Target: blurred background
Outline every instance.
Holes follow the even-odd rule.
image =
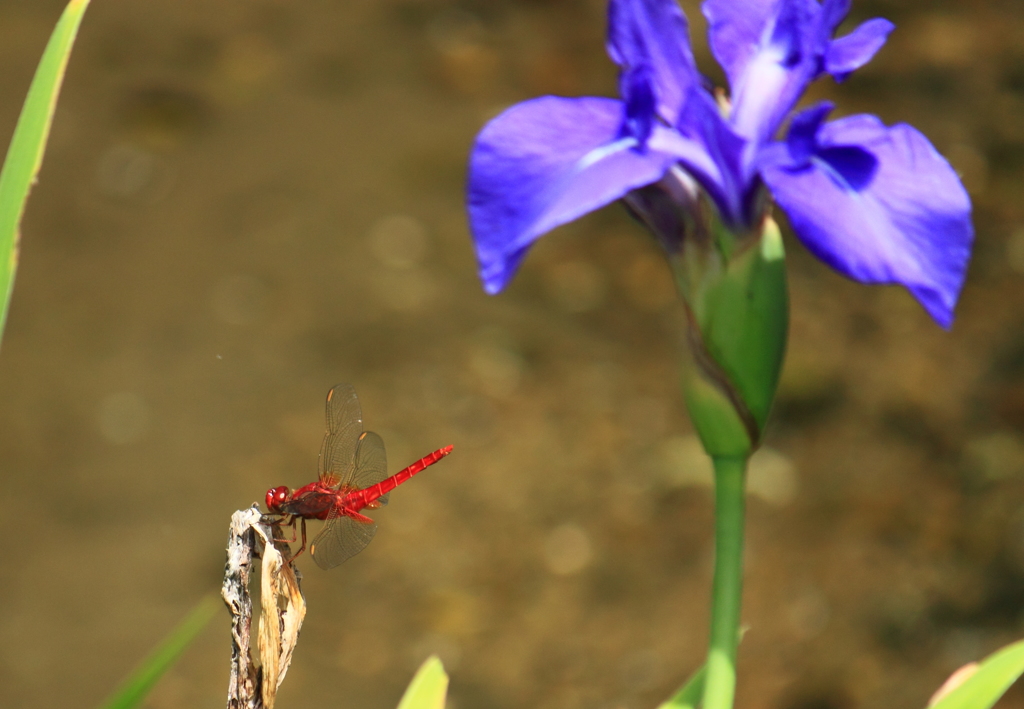
[[[0,706],[93,708],[204,594],[219,590],[229,517],[276,485],[300,486],[315,478],[326,391],[338,381],[355,383],[368,427],[384,435],[393,471],[441,445],[454,444],[455,453],[393,494],[371,547],[332,573],[301,559],[310,613],[278,706],[393,708],[417,664],[436,651],[452,674],[452,707],[653,708],[703,660],[712,550],[710,476],[676,390],[681,317],[666,266],[649,238],[615,205],[541,240],[506,294],[487,298],[479,287],[462,204],[466,156],[476,131],[506,105],[543,93],[615,95],[615,71],[603,52],[605,0],[93,0],[74,51],[41,177],[28,205],[18,279],[0,361],[0,460],[5,538],[0,576]],[[793,308],[790,352],[771,430],[752,466],[739,708],[919,707],[952,670],[1024,634],[1024,3],[1015,0],[857,2],[849,24],[881,14],[899,26],[878,58],[841,88],[824,81],[812,98],[834,97],[842,113],[869,112],[919,126],[960,170],[976,204],[977,247],[955,327],[943,333],[904,291],[847,283],[788,239]],[[34,68],[65,0],[1,0],[0,10],[0,143],[7,144]],[[226,611],[155,689],[148,707],[219,707],[225,700],[229,646]],[[699,62],[719,84],[695,3],[687,1]],[[1002,706],[1024,706],[1018,690]]]

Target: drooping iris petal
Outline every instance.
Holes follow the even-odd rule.
[[[818,133],[816,150],[804,160],[795,160],[796,154],[787,149],[771,151],[772,160],[760,171],[779,205],[785,210],[795,231],[811,251],[841,273],[861,282],[899,284],[906,287],[941,326],[948,328],[952,322],[955,303],[964,281],[973,237],[969,198],[952,168],[923,135],[905,123],[886,128],[875,116],[857,115],[825,124]]]
[[[834,103],[827,101],[823,101],[795,115],[790,125],[784,146],[789,151],[788,160],[792,165],[801,166],[809,162],[818,146],[818,134],[828,115],[834,108]]]
[[[542,234],[624,196],[630,190],[659,180],[673,160],[671,156],[641,147],[633,137],[621,137],[624,103],[612,99],[543,97],[515,105],[490,122],[478,136],[471,153],[467,197],[470,222],[485,290],[493,295],[506,286],[532,243]]]
[[[642,70],[648,78],[656,101],[658,115],[667,123],[674,124],[685,97],[692,85],[701,83],[689,43],[689,32],[687,20],[675,0],[611,0],[609,4],[607,51],[612,60],[624,70],[619,89],[624,100],[629,100],[627,90],[636,80],[631,74]]]
[[[896,25],[882,18],[874,18],[863,23],[850,33],[831,42],[826,52],[824,70],[837,81],[843,81],[854,71],[868,63],[883,45]]]

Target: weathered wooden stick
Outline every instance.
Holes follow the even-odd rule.
[[[263,705],[259,689],[262,683],[262,674],[253,663],[250,651],[250,641],[252,606],[248,588],[251,562],[255,554],[256,537],[252,527],[261,519],[259,508],[255,505],[247,510],[239,510],[232,515],[227,548],[227,560],[221,594],[231,615],[232,654],[227,705],[228,709],[257,709]]]
[[[278,547],[282,545],[287,553],[287,546],[276,540],[272,526],[264,522],[258,504],[232,514],[222,595],[232,617],[232,652],[227,705],[228,709],[273,709],[277,691],[287,672],[305,613],[305,603],[299,583],[301,578]],[[257,644],[259,663],[253,660],[251,648],[252,606],[249,590],[250,571],[253,558],[262,556],[261,575],[261,609]]]

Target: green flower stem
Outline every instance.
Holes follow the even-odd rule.
[[[740,636],[739,628],[742,591],[746,457],[713,457],[715,475],[715,563],[712,600],[709,650],[702,709],[731,709],[734,700],[736,679],[736,654]]]

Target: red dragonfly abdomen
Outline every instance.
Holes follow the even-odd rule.
[[[342,499],[341,504],[355,513],[368,506],[417,474],[446,456],[453,450],[453,446],[449,445],[425,456],[419,460],[381,482],[361,490],[352,491]]]

